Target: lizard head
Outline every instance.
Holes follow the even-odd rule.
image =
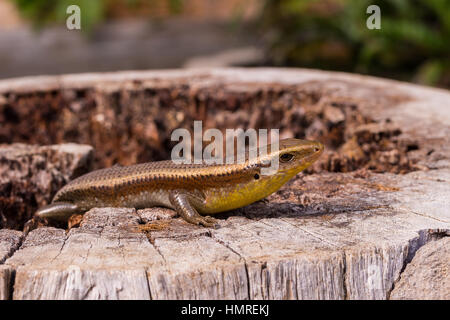
[[[307,168],[316,161],[324,150],[324,146],[321,142],[303,140],[291,138],[288,139],[280,140],[278,150],[272,145],[268,146],[267,155],[263,157],[262,161],[268,164],[269,160],[272,164],[276,161],[278,161],[278,168],[276,173],[283,173],[292,176]]]

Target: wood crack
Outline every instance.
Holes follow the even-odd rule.
[[[222,240],[215,237],[213,232],[210,232],[210,237],[218,243],[226,248],[238,256],[243,263],[244,265],[247,282],[247,292],[248,300],[251,300],[250,278],[249,275],[248,267],[246,259],[241,254],[226,243]]]
[[[418,250],[432,241],[434,241],[444,237],[450,236],[450,229],[445,230],[439,230],[439,232],[434,232],[431,230],[419,230],[416,238],[412,239],[408,242],[407,251],[403,263],[401,270],[398,276],[393,282],[391,287],[386,294],[387,301],[389,300],[392,292],[395,288],[397,284],[400,280],[405,270],[408,265],[414,258]]]

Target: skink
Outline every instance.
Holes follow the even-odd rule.
[[[170,160],[125,166],[118,166],[94,171],[79,177],[69,183],[57,192],[52,203],[38,210],[35,215],[46,218],[66,221],[72,214],[81,214],[95,207],[120,207],[145,208],[161,206],[173,209],[188,222],[214,228],[217,224],[217,220],[207,215],[239,208],[260,200],[275,192],[294,176],[317,160],[325,147],[319,142],[294,139],[284,139],[279,142],[279,148],[267,147],[267,153],[252,158],[247,157],[243,163],[233,164],[176,164]],[[279,160],[279,165],[275,173],[270,175],[261,174],[261,170],[274,160]]]

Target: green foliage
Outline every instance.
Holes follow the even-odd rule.
[[[95,24],[102,20],[104,15],[104,1],[96,0],[13,0],[16,6],[24,17],[32,22],[35,27],[39,28],[52,23],[64,23],[69,15],[65,12],[69,6],[74,4],[80,6],[81,16],[81,27],[83,31],[89,32]]]
[[[124,10],[127,14],[134,15],[142,9],[147,10],[161,6],[166,3],[171,14],[178,14],[182,12],[186,2],[182,0],[9,0],[14,3],[21,13],[27,20],[31,21],[35,28],[39,29],[46,25],[65,22],[68,16],[66,12],[67,7],[73,4],[78,5],[81,11],[81,24],[82,30],[89,33],[95,25],[101,22],[110,15],[115,15],[110,11],[119,10]]]
[[[171,12],[171,13],[176,14],[181,13],[183,10],[183,0],[168,0],[169,8]]]
[[[432,85],[450,86],[449,80],[450,76],[450,0],[391,0],[387,1],[373,0],[266,0],[262,16],[263,26],[267,32],[270,49],[269,53],[272,62],[276,65],[311,67],[358,72],[416,81]],[[369,30],[366,26],[366,20],[371,15],[366,13],[367,7],[373,4],[381,8],[381,30]]]

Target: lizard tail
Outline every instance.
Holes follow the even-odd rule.
[[[44,218],[62,221],[67,221],[72,214],[80,213],[81,212],[80,208],[76,205],[71,203],[65,202],[55,202],[48,205],[38,209],[35,214],[36,216]]]

